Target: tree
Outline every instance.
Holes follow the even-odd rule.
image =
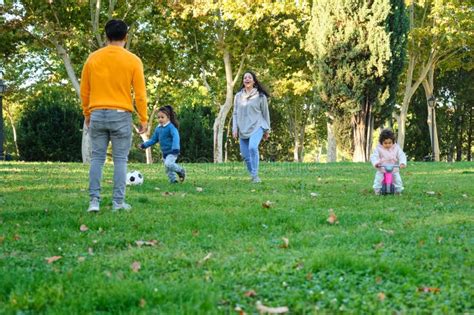
[[[326,104],[328,112],[337,114],[342,113],[351,113],[351,121],[353,152],[353,161],[367,161],[371,151],[372,129],[389,117],[394,105],[394,99],[398,78],[403,63],[406,32],[405,8],[402,0],[346,1],[315,0],[312,12],[312,18],[307,39],[307,49],[314,57],[314,68],[316,80],[315,87],[322,102]]]
[[[397,116],[398,126],[398,143],[403,149],[406,133],[406,123],[410,101],[418,87],[422,84],[425,91],[426,101],[434,95],[435,70],[442,64],[447,63],[460,66],[462,57],[460,53],[473,45],[473,38],[472,33],[474,29],[472,22],[474,18],[473,1],[455,0],[410,0],[409,5],[409,26],[408,62],[405,80],[404,93],[399,115]],[[433,140],[433,146],[434,159],[439,161],[439,150],[438,137],[435,117],[433,117],[427,101],[427,106],[428,113],[427,122],[430,127],[430,136]],[[472,54],[472,49],[467,49],[467,52]]]

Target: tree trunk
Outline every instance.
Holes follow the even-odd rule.
[[[428,117],[427,121],[432,142],[432,149],[434,161],[440,162],[440,153],[438,137],[436,121],[436,103],[433,108],[430,108],[428,101],[429,99],[434,97],[434,74],[435,64],[433,64],[428,74],[428,77],[423,80],[423,86],[425,91],[425,95],[427,102]]]
[[[462,150],[463,140],[464,128],[463,128],[465,123],[464,120],[464,106],[460,105],[460,109],[459,107],[457,113],[457,121],[455,124],[458,128],[458,132],[456,135],[457,140],[456,149],[456,161],[462,161]]]
[[[17,140],[17,134],[15,125],[14,121],[13,116],[10,111],[10,109],[9,107],[5,107],[5,111],[12,127],[13,136],[14,146],[15,146],[16,154],[19,158],[20,155]]]
[[[371,113],[371,105],[369,102],[367,97],[365,101],[364,107],[358,112],[353,115],[351,123],[352,125],[353,143],[354,149],[353,158],[353,162],[367,162],[370,155],[367,153],[368,143],[368,135],[370,135],[371,121],[372,120]]]
[[[337,160],[337,147],[336,138],[335,136],[333,120],[334,118],[332,114],[328,112],[326,112],[327,120],[327,162],[336,162]]]
[[[226,118],[233,104],[233,89],[238,79],[243,68],[243,64],[246,56],[245,51],[242,55],[239,68],[233,80],[232,77],[232,70],[230,52],[225,46],[223,49],[223,58],[225,71],[226,81],[226,96],[225,103],[220,106],[219,112],[215,119],[213,127],[213,151],[214,163],[223,163],[223,133],[224,131]],[[223,46],[224,44],[221,38],[220,40]]]

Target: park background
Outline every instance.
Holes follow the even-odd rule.
[[[329,162],[338,161],[366,161],[377,139],[380,128],[391,127],[398,133],[398,142],[411,160],[461,161],[472,160],[473,122],[473,76],[472,67],[473,1],[456,0],[430,1],[379,0],[375,1],[192,1],[68,1],[33,1],[2,1],[0,44],[4,85],[1,137],[6,158],[29,161],[87,161],[87,137],[82,141],[83,122],[79,98],[79,76],[88,54],[105,45],[103,26],[109,18],[124,19],[130,26],[127,48],[143,60],[148,91],[151,134],[156,126],[156,109],[169,104],[176,108],[181,122],[182,162],[218,162],[239,160],[238,143],[230,136],[233,96],[240,86],[243,71],[252,69],[271,92],[270,106],[273,136],[262,145],[261,158],[267,161]],[[145,155],[133,146],[130,161],[160,161],[160,151],[155,147]],[[134,134],[134,144],[145,140]]]
[[[1,1],[0,43],[2,80],[2,154],[7,161],[0,163],[0,314],[253,314],[278,311],[299,314],[473,314],[473,166],[472,161],[473,101],[472,67],[473,1],[456,0],[290,1],[201,1],[57,0]],[[95,215],[87,214],[88,192],[87,138],[83,138],[83,121],[78,94],[78,78],[88,54],[105,45],[103,26],[111,17],[124,19],[131,27],[127,48],[143,59],[147,84],[151,130],[156,126],[156,108],[170,104],[177,108],[181,124],[181,159],[187,170],[187,180],[178,186],[167,183],[160,160],[159,147],[146,153],[131,150],[129,169],[139,169],[146,178],[142,186],[127,186],[127,198],[134,210],[114,214],[111,209],[113,163],[105,163],[101,211]],[[272,135],[261,147],[261,185],[252,185],[240,160],[237,143],[229,135],[232,99],[244,70],[251,68],[271,91]],[[375,170],[366,161],[382,127],[393,127],[410,160],[402,175],[406,189],[401,196],[375,196],[371,188]],[[134,144],[143,140],[134,133]]]

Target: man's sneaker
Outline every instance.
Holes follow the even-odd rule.
[[[86,211],[91,212],[99,212],[100,208],[99,198],[92,198],[90,201],[88,210]]]
[[[253,176],[252,179],[252,183],[261,183],[261,179],[257,176]]]
[[[114,202],[113,200],[112,211],[127,210],[131,210],[131,205],[124,202],[120,203],[117,203],[115,200]]]
[[[177,174],[179,178],[180,183],[181,182],[184,182],[186,175],[185,169],[183,167],[181,171],[182,172],[177,172]]]

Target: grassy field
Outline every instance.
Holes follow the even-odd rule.
[[[39,163],[0,163],[0,314],[85,314],[89,313],[142,314],[258,314],[257,302],[269,307],[288,307],[291,314],[376,313],[426,314],[431,313],[473,313],[474,163],[452,163],[411,163],[402,173],[405,189],[402,196],[373,196],[371,186],[374,174],[370,165],[349,163],[321,164],[263,163],[261,167],[262,184],[251,184],[241,164],[187,164],[187,182],[177,185],[169,185],[161,164],[150,165],[132,164],[129,169],[139,169],[145,176],[144,185],[127,188],[127,200],[133,207],[132,212],[111,212],[112,165],[106,165],[103,184],[103,197],[100,214],[90,214],[85,211],[88,205],[88,167],[81,164]],[[337,217],[337,222],[329,224],[330,208]]]

